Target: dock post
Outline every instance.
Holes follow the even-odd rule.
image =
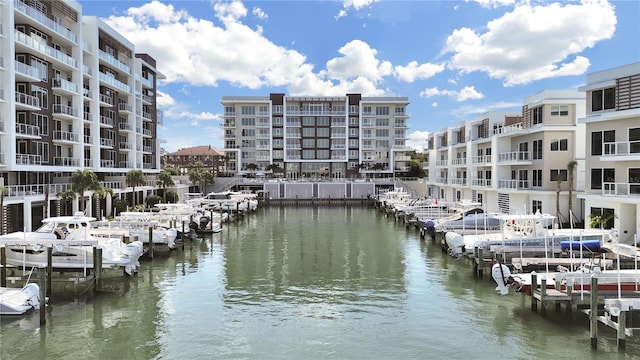
[[[590,340],[592,349],[597,349],[597,337],[598,333],[597,329],[598,325],[598,293],[597,288],[598,280],[595,273],[591,276],[590,295],[590,333]]]
[[[537,290],[537,274],[534,270],[531,274],[531,282],[530,286],[531,298],[531,311],[533,312],[537,312],[537,301],[535,297],[535,293]]]
[[[484,263],[483,265],[484,260],[483,249],[479,247],[478,250],[478,256],[476,259],[476,260],[478,263],[478,276],[479,278],[483,278],[483,269]]]
[[[7,267],[6,258],[6,247],[1,245],[0,250],[0,266],[1,264],[0,273],[0,286],[5,287],[6,287],[6,265]]]
[[[97,294],[98,286],[98,274],[97,276],[98,268],[98,248],[94,246],[92,250],[93,258],[93,294],[95,295]]]
[[[213,230],[213,223],[214,215],[214,211],[212,208],[210,211],[210,223],[209,225],[212,232]]]
[[[567,284],[566,287],[566,293],[570,299],[567,304],[566,311],[567,315],[570,315],[572,311],[573,297],[572,298],[573,289],[573,285],[571,284]]]
[[[52,246],[48,246],[50,247],[47,247],[47,265],[46,274],[47,278],[46,295],[51,298],[52,288],[52,250],[53,250]]]
[[[46,322],[46,295],[45,297],[46,292],[46,288],[45,269],[42,265],[38,267],[39,291],[39,319],[40,325],[44,325]]]
[[[154,251],[153,234],[153,227],[151,226],[149,226],[149,235],[148,233],[149,239],[149,255],[150,259],[153,259],[154,255]]]
[[[182,233],[181,238],[182,236],[181,246],[182,250],[184,250],[185,236],[185,222],[186,221],[182,220]]]
[[[547,280],[546,276],[543,275],[541,279],[540,294],[540,301],[541,315],[546,318],[546,303],[545,299],[546,295],[546,286]]]
[[[617,338],[617,342],[618,348],[624,350],[626,346],[625,334],[626,332],[626,311],[621,310],[618,316]]]

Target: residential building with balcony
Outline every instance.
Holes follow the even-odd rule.
[[[526,97],[520,112],[489,112],[467,121],[431,134],[428,141],[429,157],[429,177],[427,181],[429,196],[451,201],[470,200],[483,203],[488,210],[506,213],[541,211],[559,216],[562,222],[569,221],[568,197],[569,163],[575,161],[572,197],[584,186],[584,182],[577,180],[584,171],[584,126],[577,123],[577,119],[584,115],[584,94],[573,90],[548,90]],[[560,186],[560,209],[556,210],[557,187]],[[572,201],[573,213],[581,212],[577,202]]]
[[[56,215],[65,205],[56,200],[56,194],[70,188],[70,175],[78,169],[92,169],[103,184],[119,192],[125,190],[124,177],[130,169],[140,169],[149,176],[160,171],[160,161],[157,128],[163,119],[156,106],[156,81],[164,77],[156,68],[155,60],[147,54],[136,54],[134,45],[97,17],[83,17],[81,4],[76,1],[30,0],[0,1],[0,180],[5,189],[5,221],[0,226],[4,232],[38,227],[43,217]],[[75,209],[79,207],[77,198],[71,206]]]
[[[640,62],[627,65],[588,74],[586,84],[579,89],[586,93],[586,114],[578,120],[586,127],[586,170],[584,176],[586,182],[585,191],[577,196],[584,200],[586,216],[602,216],[606,222],[605,227],[618,229],[621,241],[632,243],[634,234],[640,234]]]
[[[364,97],[359,94],[348,94],[344,96],[289,96],[279,93],[272,93],[268,97],[226,96],[220,99],[225,111],[223,125],[227,172],[241,175],[249,173],[247,166],[253,163],[260,170],[280,168],[285,178],[296,179],[375,177],[392,177],[409,171],[410,149],[406,146],[409,115],[406,111],[409,101],[407,97]]]

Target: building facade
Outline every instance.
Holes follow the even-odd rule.
[[[267,97],[240,97],[226,96],[220,99],[225,111],[223,124],[227,172],[237,174],[246,174],[251,167],[264,171],[274,171],[289,179],[347,178],[362,177],[391,177],[408,171],[410,158],[407,153],[413,150],[406,146],[408,113],[406,111],[409,101],[407,97],[363,97],[359,94],[349,94],[345,96],[323,97],[287,96],[283,94],[271,94]]]
[[[40,219],[59,212],[60,202],[55,200],[57,194],[70,188],[70,174],[79,169],[92,169],[103,185],[118,191],[125,188],[124,177],[130,169],[140,169],[149,174],[158,173],[160,165],[157,129],[163,118],[156,107],[156,82],[164,76],[157,71],[154,58],[145,54],[136,54],[134,45],[98,18],[82,16],[82,7],[77,1],[38,0],[0,1],[0,139],[0,178],[5,189],[5,215],[2,227],[4,231],[37,227]]]
[[[180,175],[188,175],[188,170],[196,164],[198,163],[202,164],[202,167],[210,169],[213,176],[217,176],[222,175],[225,171],[225,153],[222,151],[208,145],[204,145],[181,149],[175,152],[163,155],[163,161],[164,167],[170,167],[176,169]]]
[[[621,242],[633,243],[633,236],[640,233],[640,62],[631,64],[588,74],[586,84],[579,89],[586,94],[586,115],[580,118],[580,123],[586,125],[586,154],[585,191],[577,196],[584,201],[587,217],[601,216],[605,227],[618,229]]]
[[[429,176],[427,180],[428,195],[448,201],[470,200],[483,203],[488,210],[506,213],[526,213],[538,211],[555,215],[563,222],[567,222],[576,215],[581,221],[582,211],[576,201],[571,201],[571,215],[568,198],[584,188],[584,182],[580,180],[580,174],[584,174],[584,127],[576,121],[584,116],[585,102],[583,93],[571,90],[548,90],[526,97],[521,112],[488,112],[476,118],[431,134],[428,141],[429,157]]]

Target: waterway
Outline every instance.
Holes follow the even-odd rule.
[[[546,319],[530,311],[529,299],[520,293],[497,297],[490,279],[474,279],[468,261],[448,258],[429,240],[421,240],[416,229],[408,229],[370,208],[299,208],[262,209],[239,222],[226,225],[223,230],[200,241],[188,242],[183,249],[143,262],[139,275],[129,278],[115,277],[105,280],[104,291],[95,297],[84,296],[91,292],[78,285],[72,296],[56,294],[47,312],[47,323],[40,328],[38,314],[0,322],[0,359],[398,359],[623,359],[640,358],[640,334],[626,340],[626,353],[617,349],[615,331],[600,326],[597,350],[591,350],[588,320],[583,313],[557,314],[551,306]]]

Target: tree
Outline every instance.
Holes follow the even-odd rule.
[[[191,182],[202,192],[206,191],[206,185],[214,183],[214,179],[211,173],[208,168],[194,166],[189,169],[188,175]]]
[[[253,172],[257,170],[259,167],[259,166],[253,163],[250,163],[245,166],[245,167],[250,173],[250,177],[253,177]]]
[[[76,192],[72,189],[67,189],[67,190],[57,193],[57,197],[62,204],[65,204],[65,209],[67,204],[74,200],[76,196]]]
[[[72,187],[73,190],[78,193],[80,201],[80,211],[84,212],[84,192],[87,190],[97,190],[100,186],[97,175],[93,171],[89,169],[83,170],[77,170],[73,173],[71,177]]]
[[[411,160],[409,163],[409,168],[410,168],[407,174],[408,177],[414,177],[421,178],[425,176],[425,172],[422,166],[422,163],[417,160]]]
[[[171,176],[170,172],[166,170],[162,170],[158,175],[155,183],[163,189],[163,202],[166,202],[166,188],[169,186],[174,186],[175,184]]]
[[[152,208],[153,207],[161,201],[163,199],[159,196],[155,195],[148,195],[146,199],[146,205],[148,208]]]
[[[592,228],[598,228],[602,229],[606,226],[609,221],[617,217],[615,214],[601,215],[590,214],[590,219],[589,226]]]
[[[570,214],[570,217],[573,209],[572,204],[573,206],[573,200],[572,196],[573,196],[574,185],[575,175],[574,173],[578,163],[574,160],[571,160],[567,165],[569,181],[568,188],[569,193],[568,206]]]
[[[108,196],[112,199],[114,195],[114,191],[112,188],[106,187],[102,187],[101,185],[101,187],[94,191],[93,195],[97,200],[104,199]],[[101,212],[100,201],[96,201],[96,212],[97,218],[99,217]]]
[[[135,189],[139,186],[143,186],[147,184],[147,182],[142,170],[138,169],[132,169],[127,173],[126,178],[126,183],[128,187],[132,187],[133,197],[133,204],[134,208],[136,204],[136,193]]]

